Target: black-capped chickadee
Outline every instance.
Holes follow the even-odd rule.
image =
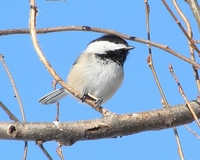
[[[108,34],[96,39],[89,43],[87,47],[79,56],[73,65],[68,75],[67,81],[68,85],[83,95],[87,93],[92,97],[95,97],[96,102],[100,104],[104,103],[112,97],[114,93],[115,93],[122,83],[124,75],[124,71],[123,66],[130,49],[131,51],[134,47],[128,45],[126,41],[120,37],[113,34]],[[55,103],[70,93],[64,88],[60,88],[49,93],[39,99],[39,102],[46,105]]]

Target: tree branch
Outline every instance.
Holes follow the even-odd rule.
[[[69,31],[86,31],[103,33],[108,34],[115,34],[125,39],[145,44],[148,44],[157,48],[164,50],[169,53],[187,62],[196,68],[200,68],[200,64],[190,59],[175,51],[168,47],[168,46],[147,40],[142,39],[134,36],[128,36],[119,32],[112,30],[102,28],[98,28],[86,26],[64,26],[60,27],[46,28],[40,29],[36,29],[36,33],[39,34],[50,33],[54,32]],[[0,36],[4,35],[21,34],[30,34],[30,30],[26,29],[12,29],[8,30],[0,30]]]
[[[185,0],[188,4],[189,5],[194,16],[196,20],[199,30],[200,30],[200,8],[198,4],[197,0]]]
[[[33,123],[29,122],[23,123],[25,122],[0,122],[0,139],[14,140],[39,141],[44,141],[42,142],[51,141],[56,141],[63,145],[71,145],[78,141],[99,139],[106,138],[113,138],[118,136],[122,136],[139,133],[139,132],[150,131],[165,129],[174,127],[193,122],[194,119],[190,112],[185,104],[181,104],[173,107],[156,110],[145,112],[125,114],[118,114],[109,116],[105,116],[101,118],[93,120],[89,120],[74,122],[61,122],[57,124],[50,122],[35,122]],[[198,118],[200,118],[200,102],[197,100],[195,100],[190,102],[191,105]]]

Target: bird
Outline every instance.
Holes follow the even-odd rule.
[[[134,49],[134,47],[129,45],[123,38],[114,34],[106,34],[96,39],[95,39],[88,44],[86,48],[78,57],[72,66],[70,71],[67,77],[67,84],[75,90],[82,94],[84,98],[88,97],[95,101],[96,105],[100,105],[108,101],[116,92],[121,85],[123,81],[124,77],[124,64],[131,49]],[[69,94],[69,92],[64,88],[59,88],[45,95],[38,100],[41,104],[47,105],[56,103]]]

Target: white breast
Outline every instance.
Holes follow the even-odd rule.
[[[72,67],[72,68],[68,76],[68,80],[67,81],[69,85],[82,94],[86,91],[97,98],[103,98],[103,103],[110,99],[117,90],[121,84],[123,80],[124,73],[122,67],[113,62],[112,63],[104,64],[103,65],[104,61],[99,61],[99,59],[95,58],[95,54],[88,54],[86,60],[84,54],[83,54],[78,57],[77,63]]]

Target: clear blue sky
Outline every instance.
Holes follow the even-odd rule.
[[[143,1],[115,1],[97,0],[79,1],[75,0],[62,2],[48,1],[36,1],[38,7],[37,26],[39,28],[78,25],[85,25],[113,29],[122,33],[146,39],[145,9]],[[0,53],[4,55],[8,66],[12,74],[18,88],[25,110],[27,121],[32,122],[51,122],[55,119],[56,113],[56,109],[54,105],[46,106],[41,105],[37,102],[40,97],[52,90],[51,83],[53,79],[49,74],[40,61],[34,49],[29,35],[12,35],[8,36],[1,36],[0,41],[1,46]],[[63,154],[66,159],[75,160],[79,159],[96,160],[126,159],[127,160],[137,159],[144,160],[148,159],[153,160],[161,159],[166,160],[171,159],[175,160],[179,158],[177,151],[177,147],[172,129],[168,129],[159,131],[145,132],[120,138],[78,142],[72,146],[68,147],[63,147]],[[121,114],[151,110],[161,108],[161,98],[150,70],[146,62],[148,51],[146,45],[134,42],[128,43],[136,47],[130,54],[125,65],[125,78],[123,84],[114,97],[103,106],[114,112]],[[65,79],[75,59],[85,48],[90,41],[102,35],[101,33],[71,31],[69,32],[63,32],[38,35],[39,43],[44,53],[52,65],[60,76]],[[195,99],[198,94],[190,65],[159,49],[153,48],[154,64],[169,103],[173,105],[184,103],[184,101],[178,92],[177,86],[168,70],[169,63],[172,63],[175,71],[182,85],[189,100]],[[163,5],[160,1],[154,2],[150,3],[151,11],[150,15],[151,29],[151,39],[156,42],[167,45],[178,52],[188,57],[189,51],[186,39]],[[0,30],[22,28],[28,28],[29,14],[29,1],[2,1],[0,8],[1,12],[0,19]],[[93,119],[102,116],[86,105],[77,103],[73,98],[69,96],[60,102],[60,121],[73,121]],[[17,101],[13,96],[13,90],[6,74],[2,66],[0,68],[0,99],[20,120],[22,120]],[[189,160],[199,159],[199,141],[182,126],[178,129],[186,159]],[[22,159],[24,142],[18,141],[1,141],[0,146],[1,153],[0,155],[1,159]],[[45,156],[35,144],[35,142],[29,142],[28,160],[39,159],[46,159]],[[190,20],[195,38],[199,37],[199,32],[195,21],[187,4],[182,0],[180,5]],[[56,153],[57,142],[48,142],[43,144],[54,159],[59,159]],[[7,115],[0,109],[0,121],[10,121]],[[188,125],[200,134],[197,127],[196,122]]]

